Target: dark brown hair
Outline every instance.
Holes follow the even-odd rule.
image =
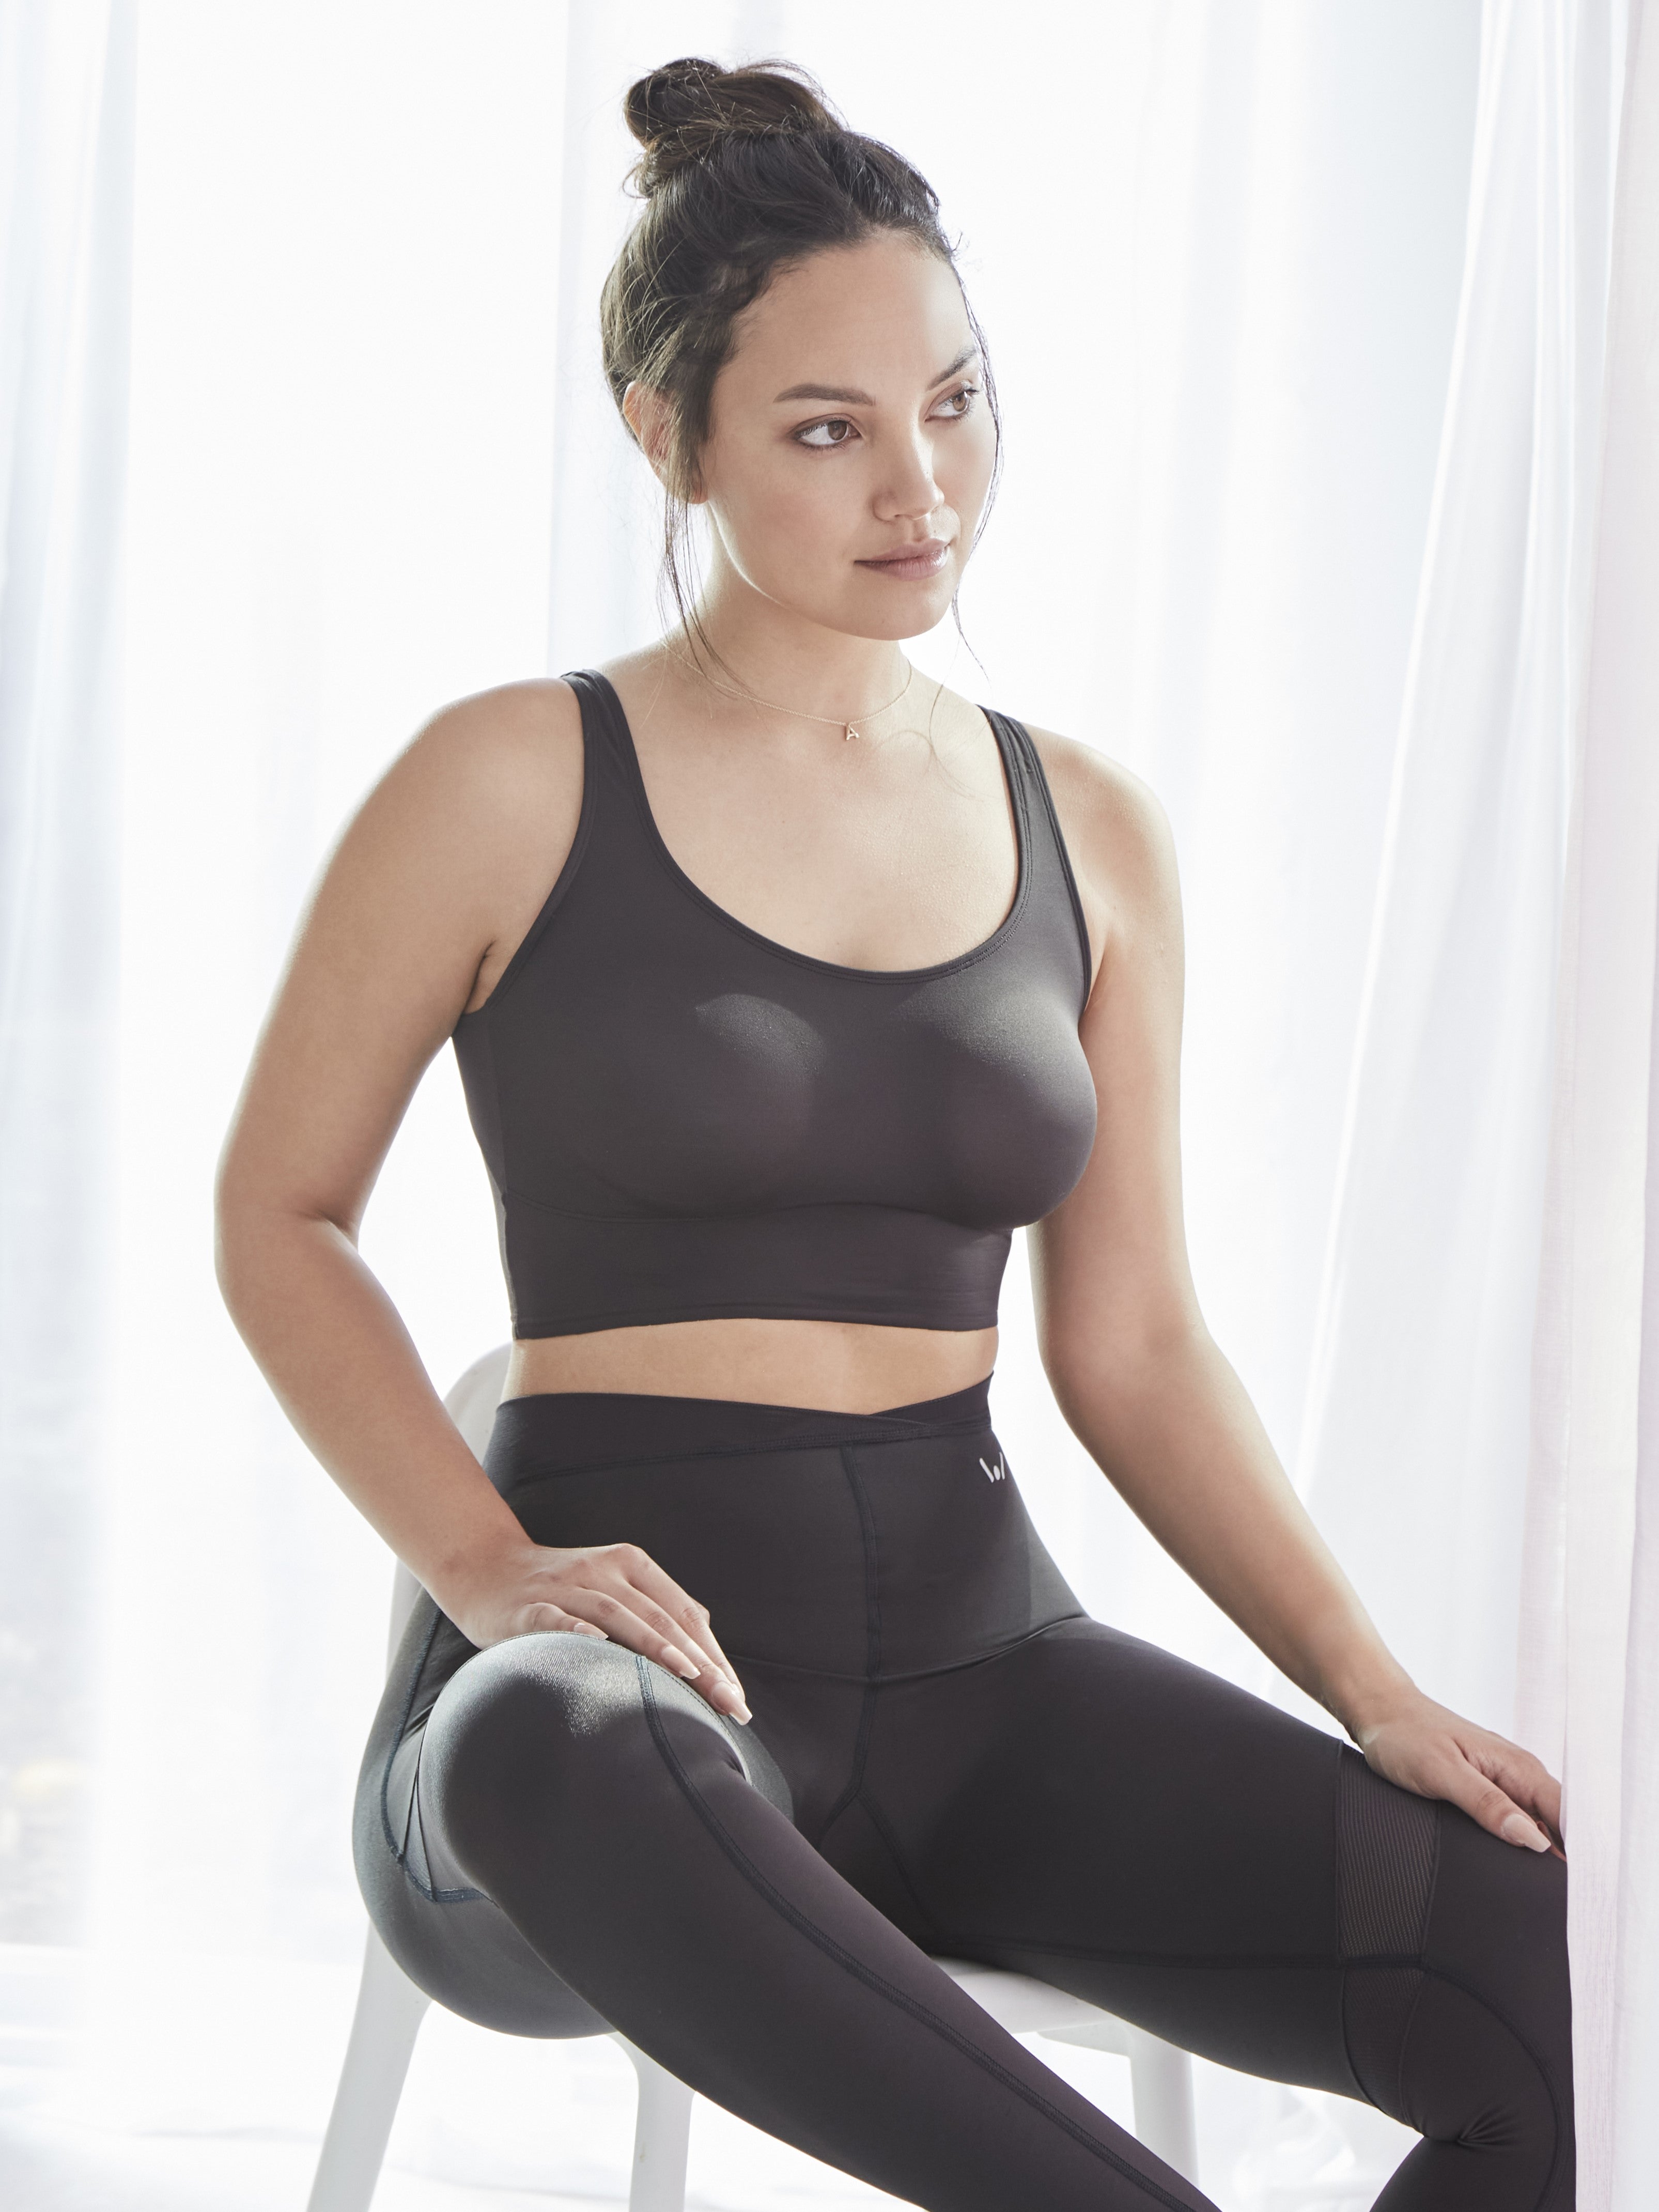
[[[857,245],[881,230],[902,234],[956,270],[954,250],[939,225],[938,197],[922,176],[890,147],[845,128],[805,71],[777,60],[729,70],[690,57],[666,64],[630,87],[623,106],[629,130],[645,149],[629,179],[646,204],[607,278],[600,303],[605,370],[619,410],[626,387],[635,380],[665,397],[672,418],[665,511],[664,577],[680,620],[692,634],[700,630],[684,563],[690,494],[697,489],[699,457],[708,434],[714,382],[733,349],[735,323],[776,273],[821,251]],[[1000,451],[1000,417],[981,332],[969,307],[968,321],[981,348],[983,386]]]

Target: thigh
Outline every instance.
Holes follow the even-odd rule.
[[[882,1690],[872,1730],[861,1811],[848,1826],[847,1846],[877,1855],[869,1837],[851,1840],[865,1820],[912,1902],[931,1948],[978,1957],[1060,1984],[1188,2048],[1254,2073],[1362,2096],[1344,2047],[1339,1909],[1339,1815],[1346,1759],[1372,1784],[1363,1761],[1329,1735],[1157,1648],[1088,1619],[1064,1622],[994,1661]]]
[[[605,2032],[607,2023],[553,1971],[498,1903],[458,1872],[439,1839],[442,1814],[433,1801],[432,1765],[425,1759],[428,1723],[448,1689],[479,1656],[422,1593],[394,1659],[362,1761],[354,1808],[353,1848],[358,1881],[372,1923],[394,1959],[416,1985],[453,2013],[499,2032],[539,2038],[579,2037]]]
[[[1198,2212],[1204,2201],[995,2024],[805,1838],[787,1812],[787,1793],[750,1730],[729,1729],[678,1679],[617,1646],[580,1637],[530,1636],[478,1655],[447,1685],[427,1723],[416,1798],[424,1872],[436,1899],[486,1893],[571,1991],[690,2086],[773,2135],[930,2212],[993,2212],[1029,2200],[1066,2212]]]
[[[635,1656],[622,1647],[571,1634],[535,1634],[477,1652],[423,1596],[395,1660],[362,1766],[354,1817],[354,1846],[360,1885],[376,1929],[407,1975],[448,2009],[499,2031],[545,2038],[604,2033],[608,2021],[564,1980],[523,1925],[517,1892],[532,1887],[560,1829],[617,1826],[618,1869],[627,1860],[626,1833],[662,1818],[673,1790],[641,1711]],[[693,1699],[688,1723],[714,1738],[735,1781],[787,1814],[788,1789],[757,1735],[740,1734]],[[457,1838],[484,1826],[507,1881],[482,1884],[469,1869]]]

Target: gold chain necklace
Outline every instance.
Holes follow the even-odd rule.
[[[813,714],[759,698],[757,695],[735,690],[716,681],[700,666],[693,663],[702,679],[715,690],[747,703],[758,704],[769,709],[842,728],[844,742],[857,739],[861,733],[854,720]],[[905,684],[896,696],[869,716],[858,718],[860,721],[872,720],[898,705],[908,693],[915,672],[914,664],[909,664]]]

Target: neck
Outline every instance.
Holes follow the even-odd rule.
[[[815,623],[757,592],[726,560],[718,557],[696,611],[706,647],[695,635],[675,640],[675,648],[716,681],[798,713],[842,720],[872,714],[889,703],[906,681],[907,659],[897,641],[854,635]]]

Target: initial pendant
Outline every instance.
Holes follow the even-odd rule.
[[[844,726],[844,741],[850,741],[857,739],[860,734],[859,731],[852,725],[848,724]]]

